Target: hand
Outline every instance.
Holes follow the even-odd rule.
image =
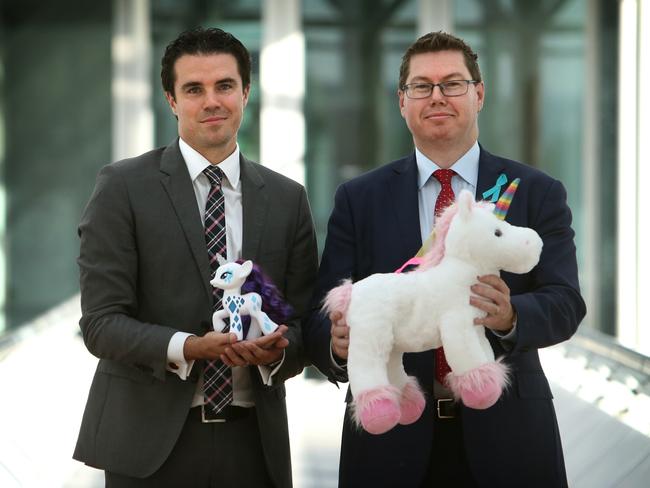
[[[486,313],[486,317],[474,319],[474,325],[482,325],[490,329],[501,332],[506,333],[512,329],[516,316],[510,300],[510,292],[509,288],[503,280],[497,275],[486,275],[478,277],[479,283],[472,285],[470,290],[476,295],[470,297],[470,304]]]
[[[237,341],[237,336],[233,333],[224,333],[212,331],[201,337],[193,336],[189,336],[184,343],[183,351],[185,359],[189,361],[199,359],[215,359],[221,356],[229,345]]]
[[[282,358],[283,351],[289,344],[289,340],[282,335],[289,329],[286,325],[281,325],[271,334],[251,340],[240,341],[230,345],[220,357],[223,362],[230,366],[268,365]]]
[[[332,351],[339,359],[348,360],[349,337],[350,329],[341,312],[332,312],[329,317],[331,322]]]

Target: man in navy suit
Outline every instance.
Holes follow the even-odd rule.
[[[478,115],[484,103],[485,91],[475,53],[463,40],[441,32],[421,36],[406,52],[401,63],[398,95],[400,110],[413,137],[415,152],[341,185],[336,194],[314,299],[314,311],[303,332],[306,349],[311,361],[334,382],[347,380],[346,363],[349,329],[340,315],[325,317],[317,309],[325,294],[346,277],[357,281],[371,274],[393,272],[416,253],[433,227],[435,203],[442,187],[433,172],[452,168],[451,186],[454,194],[469,188],[479,199],[518,177],[521,181],[506,218],[511,224],[535,228],[545,243],[539,264],[527,275],[479,276],[473,288],[472,305],[488,314],[474,323],[483,325],[496,357],[502,357],[511,370],[511,386],[495,405],[485,410],[473,410],[451,400],[449,389],[435,378],[436,350],[404,355],[406,373],[416,376],[427,397],[424,413],[414,424],[400,425],[383,435],[371,435],[352,424],[348,398],[343,431],[340,468],[340,487],[419,487],[423,486],[484,487],[567,487],[561,443],[549,385],[539,361],[538,349],[564,341],[572,336],[586,312],[579,288],[572,218],[562,183],[524,164],[492,155],[478,144]]]

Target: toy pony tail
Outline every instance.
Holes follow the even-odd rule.
[[[338,287],[334,288],[329,292],[324,300],[322,307],[322,311],[329,315],[333,312],[339,312],[344,316],[346,315],[351,298],[352,288],[353,285],[351,279],[345,279]]]
[[[284,323],[291,317],[293,310],[291,306],[285,301],[281,293],[270,278],[266,275],[258,265],[254,263],[253,268],[246,280],[241,289],[242,294],[253,292],[258,293],[262,299],[262,310],[275,322],[279,324]],[[243,320],[250,320],[246,315]],[[236,261],[241,264],[243,260]]]

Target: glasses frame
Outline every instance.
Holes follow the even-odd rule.
[[[418,82],[411,83],[402,85],[401,89],[409,99],[423,99],[428,98],[432,95],[435,88],[437,85],[439,87],[442,95],[446,97],[460,97],[468,93],[470,83],[475,85],[481,83],[481,81],[475,80],[448,80],[440,83]],[[457,83],[460,82],[465,82],[465,91],[462,93],[451,95],[445,93],[445,87],[450,83]],[[415,85],[426,85],[430,87],[430,91],[427,95],[423,96],[416,96],[416,97],[409,95],[409,88]]]

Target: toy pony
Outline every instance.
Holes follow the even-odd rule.
[[[283,321],[290,315],[290,307],[282,302],[280,295],[277,289],[250,260],[241,262],[228,262],[219,254],[217,258],[220,265],[211,281],[211,285],[224,290],[222,301],[223,308],[215,312],[212,318],[214,331],[223,331],[227,325],[224,319],[230,318],[229,332],[236,333],[238,341],[245,338],[244,325],[245,315],[250,316],[251,324],[255,324],[257,328],[250,331],[247,338],[255,338],[261,334],[266,335],[270,334],[276,330],[278,326],[263,309],[263,300],[261,294],[265,295],[264,304],[270,315],[275,316],[276,320]],[[241,294],[242,288],[246,289],[248,275],[254,278],[253,284],[247,287],[257,290]]]
[[[485,202],[475,202],[471,193],[464,189],[455,202],[437,219],[435,229],[436,239],[416,270],[406,273],[377,273],[355,283],[348,280],[327,295],[323,308],[327,313],[335,311],[343,313],[350,328],[347,368],[351,391],[354,398],[354,420],[371,434],[382,434],[398,424],[411,424],[419,418],[425,406],[425,399],[416,379],[406,375],[402,362],[403,353],[424,351],[442,346],[452,372],[447,375],[446,382],[456,397],[469,407],[479,409],[488,408],[496,402],[507,383],[507,368],[502,362],[496,361],[483,327],[474,325],[474,318],[486,316],[484,312],[470,305],[470,286],[476,282],[479,275],[496,274],[501,270],[517,273],[527,273],[538,263],[543,241],[533,229],[512,226],[493,213],[495,205]]]

